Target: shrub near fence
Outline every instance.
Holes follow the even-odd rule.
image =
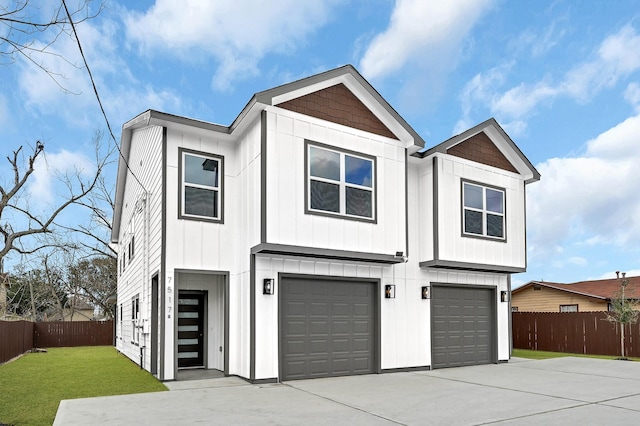
[[[34,323],[27,321],[0,321],[0,363],[3,363],[24,353],[32,349],[33,347]]]
[[[544,313],[526,312],[513,312],[512,317],[512,325],[513,347],[519,349],[527,349],[581,354],[600,355],[620,355],[620,325],[607,321],[605,312]],[[631,357],[640,357],[640,323],[632,325],[625,325],[625,355]]]
[[[90,346],[113,345],[113,320],[108,321],[48,322],[35,323],[27,321],[0,321],[0,363],[3,363],[36,347],[44,348],[57,347]]]

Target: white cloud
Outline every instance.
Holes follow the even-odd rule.
[[[612,87],[622,79],[640,69],[640,37],[633,26],[626,25],[617,32],[605,38],[591,57],[567,70],[560,80],[553,82],[547,76],[535,83],[525,83],[503,90],[501,86],[510,68],[505,65],[496,67],[478,75],[468,82],[461,95],[461,104],[465,121],[469,121],[473,109],[489,105],[490,113],[497,116],[499,120],[506,123],[510,121],[519,122],[518,128],[522,130],[526,129],[526,118],[535,112],[539,105],[545,103],[549,104],[561,97],[569,98],[582,103],[588,102],[603,89]],[[629,84],[624,95],[626,100],[636,106],[640,103],[640,90],[636,84]],[[477,81],[493,82],[493,86],[488,85],[481,91],[476,90],[474,98],[468,98],[466,93],[477,85]],[[493,76],[498,69],[505,74],[501,80],[496,80]]]
[[[637,136],[640,132],[640,114],[622,122],[588,142],[585,155],[563,158],[552,158],[536,166],[543,177],[540,181],[528,187],[527,206],[528,229],[532,256],[537,257],[550,257],[550,249],[571,240],[590,245],[596,244],[605,245],[610,244],[635,250],[640,234],[640,199],[637,195],[637,184],[640,180],[640,146],[637,142]]]
[[[626,101],[636,108],[640,113],[640,84],[633,82],[628,85],[624,93],[624,97]]]
[[[574,257],[570,257],[567,261],[569,263],[576,266],[586,266],[588,265],[588,261],[584,258],[583,257],[573,256]]]
[[[493,100],[491,107],[492,112],[508,119],[520,118],[528,114],[541,102],[548,99],[551,99],[557,95],[558,90],[543,82],[539,82],[533,86],[522,84],[505,92],[503,95]]]
[[[543,56],[554,48],[564,36],[566,32],[564,25],[554,21],[543,31],[528,29],[522,32],[519,36],[509,43],[510,48],[517,51],[529,51],[531,56],[534,58],[538,58]]]
[[[462,111],[462,116],[458,121],[454,127],[453,135],[458,134],[477,124],[472,122],[471,116],[474,106],[479,104],[482,105],[488,103],[492,97],[496,87],[502,86],[512,64],[505,64],[493,68],[484,73],[477,74],[470,80],[466,84],[460,96]]]
[[[96,169],[94,164],[83,154],[78,152],[71,152],[64,149],[56,153],[50,153],[46,151],[37,158],[34,167],[34,171],[29,179],[28,190],[31,200],[37,200],[37,206],[41,208],[45,208],[51,204],[60,195],[63,199],[68,195],[68,190],[64,185],[60,186],[60,179],[67,175],[72,179],[77,175],[84,178],[88,178],[94,174]]]
[[[31,109],[45,116],[55,116],[78,128],[94,129],[105,126],[94,91],[75,41],[69,37],[62,37],[47,48],[48,53],[38,55],[33,58],[45,68],[51,71],[51,78],[40,68],[33,63],[22,60],[19,64],[21,71],[18,77],[18,82],[26,104]],[[150,108],[161,110],[178,111],[184,106],[178,94],[171,90],[160,87],[153,87],[137,80],[123,56],[124,52],[118,46],[118,36],[122,30],[116,21],[105,18],[100,20],[98,25],[93,25],[93,21],[83,22],[76,27],[100,95],[101,100],[114,130],[134,115]],[[0,99],[0,120],[2,120],[2,99]],[[39,45],[43,46],[44,41],[35,41]],[[53,78],[57,79],[62,88],[54,82]]]
[[[492,7],[493,1],[481,0],[470,2],[463,0],[436,2],[417,0],[398,0],[392,13],[388,28],[373,39],[363,56],[360,66],[364,75],[370,79],[380,78],[406,67],[409,62],[413,65],[437,67],[447,69],[454,65],[461,47],[462,42],[481,17]]]
[[[178,2],[170,0],[158,0],[146,13],[129,13],[125,20],[127,37],[147,55],[168,55],[192,62],[199,62],[199,57],[204,56],[217,58],[219,65],[213,76],[212,86],[219,90],[227,90],[234,81],[244,79],[258,74],[258,63],[268,53],[290,53],[303,44],[306,38],[327,22],[333,1],[310,0],[288,0],[270,1],[267,6],[262,0],[223,0],[212,2],[193,0]]]
[[[0,95],[0,125],[5,126],[9,125],[10,119],[10,114],[6,97],[1,94]]]

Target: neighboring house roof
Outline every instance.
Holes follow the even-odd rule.
[[[505,160],[509,162],[512,167],[525,178],[526,184],[540,180],[541,175],[494,118],[491,118],[427,150],[414,155],[424,158],[436,153],[447,153],[451,154],[457,145],[461,144],[482,133],[493,143]],[[485,163],[492,165],[489,161]]]
[[[145,111],[123,125],[118,172],[119,179],[116,184],[116,196],[111,239],[115,243],[118,237],[129,153],[133,130],[151,125],[180,127],[193,131],[216,132],[220,138],[232,141],[236,139],[236,134],[256,119],[265,108],[282,104],[334,86],[343,85],[394,135],[401,141],[411,154],[425,147],[425,142],[417,133],[363,77],[351,64],[350,64],[254,94],[250,100],[230,126],[226,126],[152,110]]]
[[[514,295],[520,292],[537,285],[587,297],[599,299],[606,301],[613,299],[617,297],[621,288],[621,283],[622,279],[613,278],[607,279],[587,281],[582,281],[568,284],[540,281],[532,281],[521,287],[512,291]],[[625,294],[628,299],[640,299],[640,276],[635,277],[627,277],[628,283],[625,289]]]

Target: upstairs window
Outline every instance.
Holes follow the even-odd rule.
[[[578,312],[578,305],[576,304],[573,304],[569,305],[560,305],[560,311],[561,313],[574,312]]]
[[[375,158],[361,154],[337,149],[318,144],[307,143],[306,148],[306,185],[307,199],[306,212],[314,214],[324,214],[368,221],[375,221],[376,201],[375,174]]]
[[[222,197],[223,171],[224,164],[223,157],[188,150],[180,149],[180,206],[179,217],[185,219],[192,219],[219,222],[223,221]]]
[[[463,182],[463,234],[469,236],[485,237],[490,239],[505,240],[505,192],[503,189],[493,188],[467,182]]]

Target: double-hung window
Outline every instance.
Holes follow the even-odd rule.
[[[463,182],[463,234],[470,236],[477,236],[500,240],[505,240],[505,191],[501,189],[490,187],[468,182]]]
[[[307,142],[306,147],[307,164],[306,177],[307,198],[306,212],[310,213],[334,215],[363,220],[375,221],[376,202],[375,185],[375,157],[337,149],[323,145]]]
[[[222,205],[223,199],[223,157],[183,149],[179,149],[180,159],[180,206],[179,217],[185,219],[192,219],[219,222],[223,222],[223,209]]]

